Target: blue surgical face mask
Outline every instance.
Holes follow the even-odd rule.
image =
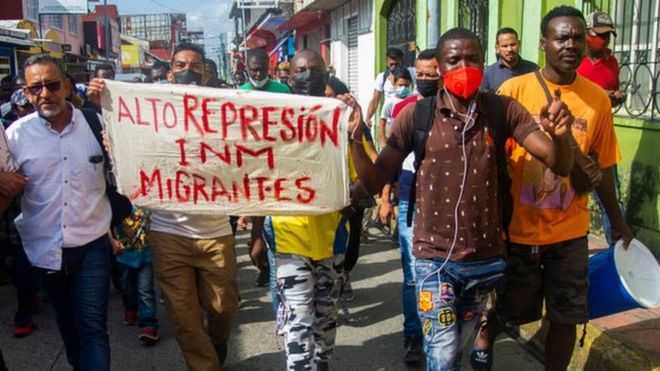
[[[401,87],[397,87],[395,91],[397,96],[403,98],[407,97],[411,92],[411,90],[409,87],[405,86]]]

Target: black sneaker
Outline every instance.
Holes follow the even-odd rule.
[[[423,348],[423,343],[422,339],[417,337],[412,337],[414,338],[406,339],[404,344],[405,350],[403,359],[406,364],[413,365],[418,365],[424,362],[425,358],[425,354]]]
[[[340,299],[345,302],[351,302],[355,300],[355,296],[350,281],[346,280],[342,286],[341,290]]]
[[[262,269],[264,270],[260,270],[259,274],[256,280],[255,281],[255,286],[260,287],[267,287],[269,284],[270,278],[270,274],[269,269]]]

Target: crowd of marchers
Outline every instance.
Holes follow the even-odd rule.
[[[69,365],[75,370],[100,371],[111,369],[107,322],[111,283],[122,292],[125,324],[139,327],[138,338],[148,347],[158,343],[157,301],[162,300],[189,370],[219,371],[230,351],[227,346],[240,301],[234,239],[237,228],[251,228],[250,258],[259,271],[256,284],[270,288],[277,333],[283,336],[287,370],[329,370],[337,332],[339,303],[353,300],[350,275],[358,260],[364,219],[375,206],[382,223],[395,217],[402,265],[403,359],[408,364],[426,364],[426,370],[459,370],[462,351],[469,351],[471,367],[479,371],[493,368],[494,340],[506,327],[540,320],[544,313],[550,324],[545,345],[546,370],[566,370],[576,341],[576,325],[588,322],[588,197],[593,196],[601,207],[609,243],[622,239],[625,246],[633,239],[618,203],[616,164],[621,160],[611,110],[626,98],[619,88],[618,64],[607,45],[616,33],[610,16],[599,11],[585,16],[575,8],[560,5],[542,18],[540,46],[546,63],[541,67],[520,57],[518,35],[511,27],[498,30],[496,41],[497,62],[485,67],[484,48],[475,34],[465,28],[452,28],[439,38],[436,48],[419,52],[414,66],[404,66],[401,50],[387,49],[386,70],[375,77],[373,96],[364,112],[345,84],[332,75],[318,52],[303,49],[271,71],[267,51],[253,48],[246,52],[247,80],[236,89],[341,99],[349,107],[347,155],[352,203],[344,209],[319,215],[253,217],[196,214],[194,206],[184,214],[134,207],[117,220],[111,160],[102,139],[103,123],[100,104],[106,81],[115,79],[112,65],[99,65],[87,87],[63,73],[58,61],[46,55],[34,55],[25,62],[21,76],[2,80],[3,123],[0,134],[0,251],[17,293],[14,336],[30,336],[35,326],[31,316],[39,304],[38,290],[53,307]],[[178,84],[231,88],[219,80],[215,66],[196,45],[182,44],[174,49],[170,63],[155,63],[145,83]],[[0,370],[7,370],[0,352]],[[155,295],[155,283],[163,296]]]

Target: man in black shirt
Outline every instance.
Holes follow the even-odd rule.
[[[514,29],[506,27],[498,30],[496,37],[496,52],[498,59],[496,63],[487,67],[484,72],[484,76],[481,89],[487,91],[496,92],[501,84],[512,77],[517,76],[538,70],[539,66],[534,63],[523,59],[519,54],[520,45],[517,33]]]

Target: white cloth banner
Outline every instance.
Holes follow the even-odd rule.
[[[259,215],[314,215],[342,209],[349,203],[349,176],[347,164],[347,143],[348,107],[339,100],[294,95],[167,84],[131,84],[106,80],[106,90],[102,97],[103,118],[107,128],[112,158],[119,191],[128,196],[137,205],[154,210],[200,214]]]

